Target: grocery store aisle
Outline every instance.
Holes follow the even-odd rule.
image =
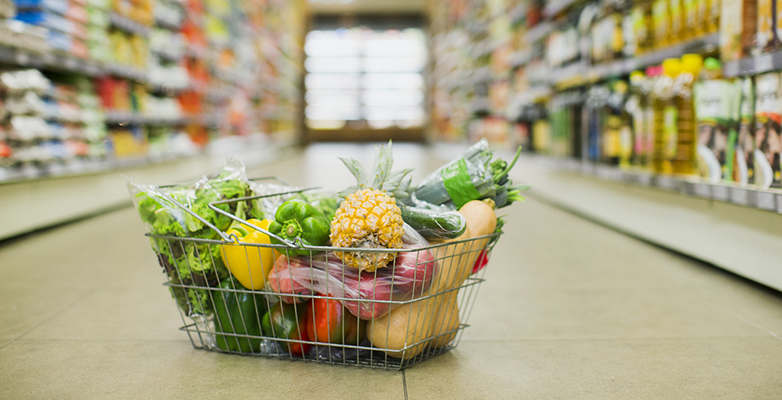
[[[160,285],[164,280],[134,209],[128,208],[0,245],[0,389],[3,398],[286,398],[358,398],[367,399],[492,398],[650,398],[779,398],[782,381],[782,297],[735,277],[604,228],[531,199],[501,211],[509,216],[505,234],[497,245],[459,348],[401,372],[362,369],[233,356],[193,350],[186,334],[177,330],[182,321],[166,289]],[[252,171],[253,176],[276,175],[297,184],[341,187],[352,182],[335,156],[356,156],[368,162],[372,155],[364,145],[320,145],[288,155],[275,164]],[[419,177],[438,164],[430,151],[417,146],[395,145],[396,165],[417,168]]]

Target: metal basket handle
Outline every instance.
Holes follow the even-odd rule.
[[[206,226],[218,233],[223,241],[230,242],[236,242],[239,240],[233,235],[227,235],[215,226],[163,191],[157,191],[159,195],[195,218]],[[254,196],[235,199],[224,200],[210,203],[208,207],[215,211],[227,216],[232,219],[240,221],[276,238],[276,236],[256,227],[248,222],[238,218],[218,208],[213,206],[213,204],[220,204],[224,202],[237,201],[271,196],[276,195],[299,192],[306,190],[311,190],[316,188],[309,188],[295,191],[279,193],[270,195]],[[254,182],[268,180],[276,181],[286,186],[292,186],[287,182],[279,178],[270,176],[249,179]],[[171,185],[166,185],[158,186],[158,188],[167,188],[177,186],[175,183]],[[282,241],[288,245],[288,241]]]
[[[250,196],[232,199],[221,200],[208,203],[208,207],[214,211],[242,224],[250,227],[267,235],[272,238],[279,241],[289,248],[308,248],[298,237],[295,243],[282,238],[244,219],[238,217],[217,207],[217,205],[240,201],[244,201],[283,195],[301,193],[307,191],[319,189],[317,186],[312,188],[299,189],[291,191],[262,195]],[[221,232],[223,237],[227,236],[226,241],[238,243],[238,239],[234,234],[226,235]]]
[[[172,203],[186,212],[195,218],[208,227],[217,232],[220,237],[225,241],[230,241],[230,237],[224,233],[212,224],[179,202],[163,191],[159,191],[158,194],[166,200]]]

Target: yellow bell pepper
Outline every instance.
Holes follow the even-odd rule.
[[[240,245],[221,245],[221,252],[222,259],[230,272],[246,289],[257,290],[265,286],[267,275],[274,265],[275,260],[272,248],[268,247],[249,246],[241,244],[271,244],[269,236],[248,226],[241,224],[235,224],[225,233],[229,235],[234,234],[238,239]],[[262,220],[252,219],[247,221],[267,231],[271,220],[267,219]]]

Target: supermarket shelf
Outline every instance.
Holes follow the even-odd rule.
[[[618,179],[615,167],[611,172],[615,175],[601,180],[599,175],[607,172],[581,173],[575,165],[569,166],[577,170],[571,172],[558,161],[547,157],[532,157],[524,155],[511,172],[511,179],[533,186],[528,195],[638,238],[703,261],[782,291],[782,271],[779,267],[779,245],[782,241],[782,214],[711,199],[707,197],[686,196],[675,190],[662,190],[657,187],[609,180]]]
[[[511,68],[516,68],[520,66],[528,64],[532,59],[532,51],[529,49],[526,50],[518,51],[514,53],[511,57]]]
[[[523,3],[518,3],[509,13],[509,18],[512,24],[515,24],[522,20],[526,16],[527,10],[527,5]]]
[[[151,50],[151,53],[155,55],[164,61],[177,63],[181,61],[184,55],[180,54],[173,54],[170,52],[163,50]]]
[[[192,85],[182,87],[178,87],[166,84],[155,84],[147,81],[146,87],[150,93],[162,94],[168,96],[174,95],[187,90],[194,90]]]
[[[568,8],[582,0],[554,0],[546,4],[543,14],[547,17],[552,17],[563,11],[567,10]]]
[[[476,58],[480,58],[489,55],[493,50],[492,43],[490,39],[484,39],[483,41],[479,42],[474,46],[473,51],[473,56]]]
[[[491,111],[490,100],[486,97],[479,97],[474,100],[470,108],[471,113],[486,113]]]
[[[492,75],[489,66],[484,66],[476,69],[472,71],[470,78],[471,82],[473,85],[487,82],[492,79]]]
[[[204,61],[209,59],[209,52],[208,48],[201,46],[190,44],[188,43],[186,46],[186,51],[185,53],[186,57],[192,58],[200,60],[204,60]]]
[[[142,68],[116,64],[110,64],[104,67],[103,74],[106,75],[111,75],[130,80],[141,82],[146,82],[146,70]]]
[[[730,203],[737,205],[778,213],[782,213],[782,190],[769,190],[751,187],[744,187],[720,182],[716,183],[690,176],[677,176],[653,174],[645,171],[624,170],[617,167],[592,163],[574,159],[552,158],[541,158],[542,163],[549,167],[562,171],[572,172],[597,178],[609,182],[655,188],[688,196],[704,199]]]
[[[123,126],[128,125],[139,125],[174,126],[191,124],[210,125],[214,119],[212,115],[205,115],[198,117],[179,117],[173,118],[149,116],[133,112],[121,111],[107,111],[105,119],[106,123],[111,124],[115,124]]]
[[[158,16],[155,17],[155,22],[157,26],[166,29],[173,31],[180,31],[181,29],[181,23],[177,23],[172,21],[168,21],[165,19]]]
[[[508,120],[512,121],[516,120],[519,116],[523,107],[530,105],[544,98],[550,97],[554,93],[550,86],[535,86],[515,95],[511,98],[507,107],[506,116]]]
[[[207,91],[206,96],[207,100],[214,103],[219,103],[224,102],[230,100],[234,96],[235,92],[235,88],[225,86],[227,87],[221,87],[211,88]]]
[[[645,67],[650,65],[662,63],[665,58],[678,58],[687,53],[694,53],[703,54],[717,51],[719,46],[719,33],[715,33],[701,38],[698,38],[687,41],[645,54],[637,58],[637,63],[633,68]]]
[[[551,22],[544,21],[537,24],[536,26],[529,30],[525,36],[525,38],[528,44],[531,44],[539,40],[544,38],[551,33],[552,33],[556,25]]]
[[[131,34],[138,35],[145,37],[149,36],[150,28],[128,18],[120,15],[113,12],[109,14],[109,21],[110,25],[118,29],[126,32]]]
[[[116,64],[104,64],[93,61],[81,59],[70,55],[53,53],[37,54],[5,47],[0,47],[0,63],[40,69],[45,71],[62,72],[71,73],[93,77],[110,75],[118,77],[142,82],[146,80],[146,73],[144,69]]]
[[[602,80],[609,77],[629,74],[634,71],[648,66],[662,63],[666,58],[679,57],[683,54],[690,52],[702,54],[713,51],[719,44],[719,34],[713,34],[702,38],[698,38],[632,58],[594,66],[588,66],[582,63],[576,63],[556,69],[551,74],[551,80],[554,85],[571,85]],[[780,56],[780,65],[782,65],[782,56]]]
[[[723,65],[723,72],[725,77],[730,78],[741,76],[748,76],[755,75],[770,71],[778,70],[782,70],[782,51],[769,53],[754,57],[746,58],[738,61],[726,62]]]
[[[248,140],[236,146],[222,146],[197,155],[148,157],[90,163],[86,162],[71,166],[61,166],[50,169],[48,173],[35,178],[23,177],[15,181],[0,181],[0,206],[4,211],[4,220],[0,227],[0,240],[120,207],[130,205],[130,199],[126,185],[126,176],[132,177],[135,182],[159,184],[190,181],[198,174],[223,166],[229,154],[243,161],[248,168],[271,162],[283,156],[291,144],[264,141],[258,142]]]
[[[0,63],[41,69],[45,70],[77,73],[90,76],[102,75],[104,69],[97,64],[71,56],[52,53],[38,54],[6,47],[0,47]]]

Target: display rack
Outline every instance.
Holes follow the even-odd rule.
[[[664,106],[652,105],[643,91],[652,86],[631,86],[630,74],[639,71],[643,80],[661,73],[663,61],[691,54],[721,59],[725,79],[758,75],[770,71],[782,71],[782,50],[776,41],[761,49],[741,36],[741,43],[731,47],[739,32],[722,32],[716,20],[727,16],[720,12],[691,29],[665,33],[653,30],[654,18],[632,20],[629,5],[643,5],[636,2],[618,4],[586,0],[523,1],[510,3],[475,0],[431,0],[429,9],[433,61],[430,73],[432,136],[442,141],[469,142],[486,137],[498,150],[523,146],[530,168],[520,177],[534,187],[532,195],[641,238],[713,264],[775,288],[782,288],[782,277],[772,265],[777,265],[778,253],[772,250],[782,237],[782,230],[777,228],[782,217],[782,191],[763,187],[778,187],[778,181],[769,184],[767,177],[778,172],[777,168],[758,170],[749,165],[739,168],[725,161],[739,150],[727,147],[716,168],[710,163],[708,171],[687,167],[712,178],[651,172],[673,170],[653,163],[667,156],[660,156],[661,130],[644,125],[641,129],[646,145],[634,147],[636,124],[621,95],[630,92],[645,100],[642,121],[652,115],[657,122],[664,115]],[[651,36],[645,41],[627,42],[626,30],[645,20]],[[721,157],[716,148],[717,139],[704,141],[695,134],[690,149],[704,147]],[[739,135],[754,127],[742,109],[741,126],[731,140],[737,143]],[[752,158],[762,146],[750,135]],[[710,59],[710,75],[698,79],[720,79]],[[743,56],[721,54],[721,50],[737,48]],[[737,25],[723,24],[722,29],[733,29],[751,20],[745,17]],[[767,178],[752,185],[757,174]],[[616,144],[608,155],[605,143]],[[646,17],[656,11],[640,8]],[[614,39],[621,36],[623,43],[617,46]],[[747,183],[730,182],[722,176]],[[611,136],[606,123],[611,118]],[[751,262],[738,255],[750,255]],[[767,145],[762,154],[769,158]]]
[[[728,182],[711,182],[691,176],[683,175],[670,175],[654,174],[647,171],[637,170],[627,170],[612,166],[591,163],[578,160],[541,156],[534,156],[535,162],[544,167],[571,173],[575,173],[609,182],[630,185],[660,189],[665,191],[702,199],[718,201],[782,214],[782,191],[778,190],[741,186]]]
[[[723,67],[725,76],[730,78],[742,76],[748,76],[757,75],[766,72],[778,70],[782,70],[782,50],[776,52],[768,53],[735,61],[726,62]]]
[[[719,33],[690,40],[644,54],[637,57],[620,60],[604,64],[592,65],[585,63],[576,63],[553,70],[550,76],[550,83],[559,88],[571,87],[604,80],[611,77],[625,76],[635,71],[653,65],[658,65],[668,58],[676,58],[686,53],[705,54],[714,52],[719,45]],[[782,54],[780,56],[780,67],[782,67]]]
[[[90,138],[91,153],[62,156],[61,151],[39,160],[15,159],[15,148],[44,145],[48,137],[20,144],[0,133],[0,150],[12,149],[10,155],[0,151],[0,184],[66,174],[70,171],[94,170],[115,171],[118,164],[151,162],[162,152],[175,159],[205,151],[209,141],[228,136],[266,135],[271,141],[290,142],[297,134],[294,128],[300,119],[302,59],[306,10],[304,1],[260,0],[217,2],[184,2],[176,0],[144,0],[128,4],[89,4],[78,2],[74,7],[89,11],[84,18],[78,13],[63,14],[60,18],[76,26],[85,26],[92,38],[87,53],[79,53],[77,48],[55,50],[47,45],[29,49],[13,41],[0,46],[0,63],[7,68],[32,68],[42,71],[56,86],[72,84],[74,78],[88,78],[101,102],[97,111],[106,125],[105,137]],[[183,143],[176,137],[189,137],[198,152],[167,149],[167,142]],[[46,37],[47,27],[33,27],[14,20],[15,28],[26,27],[35,35]],[[135,54],[122,54],[123,48],[114,42],[122,38]],[[74,31],[73,43],[81,41],[81,34]],[[107,143],[106,148],[94,153],[101,142]],[[149,46],[156,39],[164,45]],[[162,41],[154,35],[165,35]]]

